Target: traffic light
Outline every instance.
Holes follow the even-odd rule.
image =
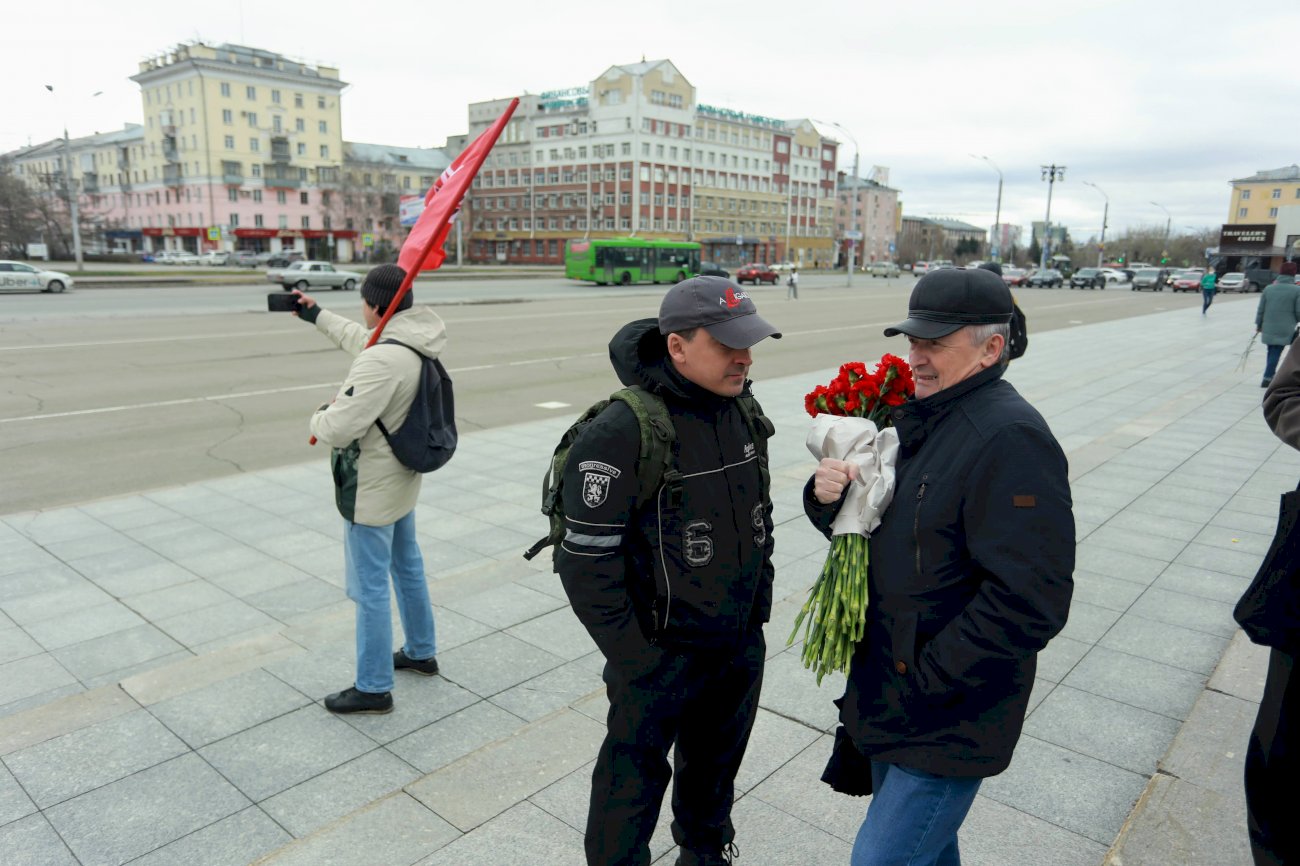
[[[1162,256],[1160,260],[1160,264],[1167,264],[1169,260],[1170,259],[1166,256]]]
[[[1121,253],[1117,258],[1117,262],[1120,264],[1124,264],[1125,262],[1125,256]]]

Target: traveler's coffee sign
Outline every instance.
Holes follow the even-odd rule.
[[[1252,248],[1263,249],[1272,248],[1275,226],[1271,224],[1242,224],[1240,225],[1223,225],[1221,230],[1220,247]]]

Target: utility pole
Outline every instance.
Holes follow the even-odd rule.
[[[990,252],[992,260],[996,262],[1001,262],[1001,249],[1000,210],[1003,188],[1003,174],[995,163],[987,156],[977,156],[973,154],[968,154],[974,158],[980,159],[986,162],[997,172],[999,179],[994,228],[994,237]]]
[[[79,194],[72,174],[70,140],[65,119],[63,134],[64,144],[63,174],[64,178],[64,190],[68,203],[70,215],[76,271],[80,272],[84,269],[82,248],[79,221]],[[49,92],[54,93],[54,86],[46,84],[46,88]],[[96,91],[95,96],[101,95]]]
[[[1164,235],[1164,241],[1161,259],[1161,264],[1163,264],[1165,259],[1168,258],[1168,250],[1171,226],[1171,213],[1167,208],[1157,202],[1151,201],[1150,203],[1165,211],[1167,215],[1166,229]]]
[[[1083,184],[1092,187],[1102,194],[1105,201],[1099,246],[1097,266],[1101,267],[1103,262],[1104,250],[1105,236],[1108,223],[1108,209],[1109,199],[1105,192],[1098,186],[1094,183],[1086,181],[1082,181]]]
[[[1040,269],[1046,269],[1051,241],[1051,231],[1050,214],[1053,185],[1058,179],[1063,181],[1066,166],[1051,165],[1041,165],[1042,179],[1048,181],[1049,186],[1043,243],[1041,244],[1040,257]]]
[[[860,149],[855,137],[840,124],[828,121],[816,121],[836,128],[843,133],[852,141],[854,148],[854,156],[852,174],[852,189],[850,203],[850,230],[846,238],[849,242],[849,250],[847,260],[848,268],[846,286],[851,288],[853,284],[856,248],[860,235],[857,218],[858,204],[858,197],[860,190],[858,178],[859,168]]]

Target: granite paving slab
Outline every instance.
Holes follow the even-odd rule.
[[[439,654],[439,663],[443,676],[482,697],[494,695],[564,663],[560,658],[501,632],[497,632]]]
[[[148,710],[194,750],[310,704],[312,699],[259,668],[235,675],[200,689],[155,703]]]
[[[83,866],[118,866],[244,809],[250,802],[198,756],[190,753],[150,768],[45,810],[45,815]]]
[[[1179,721],[1063,685],[1054,689],[1035,709],[1025,723],[1024,733],[1148,777],[1155,772],[1157,763],[1180,728]]]
[[[520,718],[488,701],[480,700],[473,704],[450,714],[389,743],[387,749],[424,773],[430,773],[465,756],[486,745],[504,739],[520,728],[522,722]]]
[[[374,742],[317,705],[313,704],[201,748],[198,753],[227,779],[254,801],[261,801],[376,748]]]
[[[1206,676],[1136,656],[1097,646],[1090,650],[1064,680],[1063,684],[1180,720],[1186,718],[1206,682]]]
[[[0,824],[0,852],[4,852],[6,866],[80,866],[78,861],[58,834],[42,814],[34,814],[7,824]]]
[[[420,771],[386,750],[379,749],[368,753],[260,802],[259,806],[280,826],[287,830],[295,837],[300,838],[397,790],[420,776]]]
[[[37,807],[15,778],[4,765],[0,763],[0,827],[11,822],[37,811]]]
[[[590,671],[588,666],[578,660],[560,666],[492,696],[489,700],[515,715],[528,721],[534,721],[557,710],[568,706],[587,695],[604,690],[605,686],[601,676]]]
[[[165,845],[131,862],[131,866],[243,866],[291,841],[292,837],[256,806],[251,806]]]
[[[1007,866],[1012,863],[1036,866],[1097,866],[1106,851],[1107,846],[982,795],[977,796],[959,834],[959,844],[963,866]]]
[[[1123,616],[1100,642],[1101,646],[1160,662],[1168,665],[1208,676],[1213,670],[1229,641],[1214,635],[1148,619],[1131,613]]]
[[[182,646],[154,626],[143,624],[54,650],[52,654],[63,667],[84,683],[89,683],[109,673],[124,671],[180,653],[188,654]]]
[[[478,696],[440,676],[428,677],[407,671],[397,671],[393,693],[396,710],[392,713],[383,715],[346,715],[339,718],[377,743],[385,744],[425,727],[478,701]]]
[[[565,660],[574,660],[597,650],[593,640],[566,602],[560,602],[561,606],[550,612],[517,624],[505,629],[506,634],[526,642]],[[4,637],[0,633],[0,642]]]
[[[1180,564],[1171,564],[1151,586],[1158,589],[1211,599],[1228,604],[1235,604],[1250,583],[1250,578],[1243,577]]]
[[[256,862],[257,866],[353,866],[357,864],[411,864],[448,844],[459,835],[455,828],[405,793],[397,793],[384,798],[330,826],[319,833],[285,847]]]
[[[570,866],[584,862],[583,838],[580,832],[526,800],[483,824],[420,861],[416,866]]]
[[[188,751],[183,743],[144,710],[137,710],[6,755],[4,762],[32,799],[43,809],[176,757]]]
[[[766,777],[749,791],[746,797],[758,799],[772,807],[820,829],[851,845],[861,825],[870,801],[870,797],[852,797],[837,793],[819,780],[833,747],[833,737],[822,734],[774,773]],[[748,847],[748,841],[740,836],[739,843]]]

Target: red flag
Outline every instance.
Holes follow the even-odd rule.
[[[518,105],[518,99],[514,98],[503,114],[456,158],[435,182],[426,195],[424,209],[403,245],[397,262],[413,280],[414,273],[439,268],[445,259],[444,245],[463,198],[482,164]]]

